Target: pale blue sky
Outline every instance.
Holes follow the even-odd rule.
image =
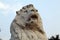
[[[60,0],[0,0],[0,27],[1,31],[0,34],[0,38],[2,38],[4,40],[9,40],[10,38],[10,25],[16,14],[15,12],[17,11],[15,10],[19,10],[22,6],[29,4],[33,4],[34,5],[36,9],[38,9],[40,15],[41,15],[43,23],[44,30],[46,31],[48,37],[50,37],[52,35],[60,34],[60,30],[59,32],[60,28]]]

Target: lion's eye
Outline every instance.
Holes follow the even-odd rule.
[[[30,11],[35,11],[33,9]]]
[[[35,11],[38,12],[38,10]]]
[[[23,11],[26,12],[27,12],[27,10]]]

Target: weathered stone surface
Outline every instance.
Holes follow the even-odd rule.
[[[23,7],[21,7],[23,8],[18,11],[16,11],[16,15],[17,14],[12,23],[11,24],[10,30],[11,34],[11,39],[9,40],[47,40],[47,38],[45,32],[44,32],[41,18],[38,12],[38,10],[36,10],[32,4],[28,4],[30,5],[27,5]]]

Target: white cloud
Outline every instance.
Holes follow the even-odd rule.
[[[14,13],[22,7],[22,5],[20,4],[13,4],[15,5],[6,4],[2,2],[0,2],[0,10],[2,10],[2,14],[5,16],[7,16],[10,12],[14,12]]]
[[[0,3],[0,9],[1,9],[5,10],[9,8],[9,5],[5,4],[1,2]]]

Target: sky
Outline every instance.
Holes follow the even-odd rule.
[[[60,30],[59,32],[60,28],[60,0],[0,0],[0,30],[1,30],[0,34],[0,38],[2,38],[4,40],[9,40],[11,35],[10,32],[10,25],[12,21],[16,15],[16,11],[20,9],[24,6],[29,4],[33,4],[34,5],[37,10],[38,8],[39,15],[41,16],[43,24],[43,26],[48,38],[52,36],[53,35],[54,36],[58,34],[60,35]]]

